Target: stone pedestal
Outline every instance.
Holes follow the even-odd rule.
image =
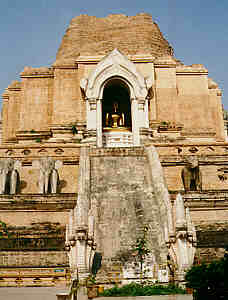
[[[122,131],[122,132],[118,130],[117,131],[111,130],[113,131],[110,131],[103,133],[103,143],[105,147],[132,147],[133,145],[133,137],[132,132],[128,131]]]

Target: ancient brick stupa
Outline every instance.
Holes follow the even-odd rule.
[[[83,15],[73,19],[58,50],[56,60],[52,66],[39,68],[25,67],[21,74],[21,81],[12,82],[3,94],[2,127],[2,140],[0,148],[0,201],[2,237],[0,243],[0,286],[19,286],[65,284],[70,277],[86,278],[90,272],[95,257],[103,258],[97,274],[97,282],[113,283],[117,280],[125,284],[142,276],[133,247],[140,239],[145,239],[149,250],[143,263],[146,270],[143,274],[152,280],[164,283],[170,280],[183,281],[185,270],[193,264],[195,259],[206,254],[210,258],[214,257],[215,249],[222,249],[227,242],[227,163],[227,137],[224,129],[220,90],[215,82],[209,78],[207,69],[202,64],[184,65],[175,58],[171,46],[163,37],[158,27],[147,13],[134,16],[116,15],[100,18]]]

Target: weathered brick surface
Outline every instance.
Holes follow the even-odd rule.
[[[93,16],[83,15],[77,17],[72,20],[70,25],[66,32],[57,54],[57,62],[58,62],[64,59],[75,58],[80,55],[104,55],[117,48],[125,54],[151,54],[155,56],[167,55],[171,53],[170,45],[163,37],[157,25],[149,14],[140,14],[130,17],[121,14],[119,15],[110,15],[105,18],[98,18]]]
[[[149,226],[148,237],[150,247],[157,263],[164,263],[165,251],[165,246],[162,242],[161,229],[162,231],[160,212],[153,193],[149,188],[148,179],[147,159],[144,155],[128,156],[121,156],[91,157],[91,206],[96,211],[97,217],[97,243],[100,251],[103,253],[104,263],[110,263],[110,259],[117,258],[120,253],[131,249],[137,238],[142,234],[142,230],[145,225]]]
[[[129,60],[133,61],[136,68],[141,75],[153,81],[153,87],[149,93],[151,97],[149,101],[149,122],[159,122],[163,121],[183,124],[183,129],[180,135],[189,139],[207,137],[209,141],[224,141],[224,129],[222,116],[221,93],[217,85],[208,76],[208,71],[201,65],[185,66],[174,58],[169,44],[163,37],[158,27],[153,21],[151,16],[146,13],[130,17],[123,15],[111,15],[104,18],[82,15],[73,19],[67,30],[57,54],[57,59],[51,68],[44,67],[38,68],[26,67],[21,74],[22,84],[14,82],[10,85],[3,96],[3,141],[7,142],[23,138],[17,130],[28,133],[34,129],[37,133],[37,137],[43,139],[42,134],[45,130],[47,140],[55,133],[56,125],[58,128],[69,126],[68,134],[72,125],[85,129],[88,115],[85,96],[80,87],[81,80],[89,77],[96,67],[98,62],[115,48],[127,56]]]
[[[49,266],[63,265],[67,266],[68,264],[68,260],[67,253],[63,251],[40,251],[32,252],[24,251],[26,252],[20,251],[22,252],[14,251],[1,251],[0,256],[0,267],[4,266],[5,267],[23,267],[28,266],[39,267],[44,266],[48,267]]]
[[[36,131],[47,130],[50,125],[50,115],[52,96],[51,90],[52,86],[52,78],[35,77],[33,78],[23,78],[22,87],[23,85],[22,94],[20,114],[20,121],[19,128],[14,130],[34,130]]]
[[[79,84],[80,78],[78,78],[78,70],[75,68],[70,68],[68,69],[55,69],[55,75],[53,84],[54,92],[53,110],[52,115],[52,124],[56,124],[60,125],[65,124],[75,124],[79,121],[82,121],[81,113],[86,102],[81,99],[81,94]]]
[[[1,220],[9,226],[28,226],[36,222],[59,223],[64,226],[69,222],[68,211],[75,204],[78,190],[79,157],[80,139],[70,140],[64,137],[72,135],[71,126],[74,125],[81,130],[82,139],[87,122],[86,99],[80,87],[80,81],[90,76],[102,58],[116,48],[131,60],[139,73],[146,79],[150,78],[153,82],[152,88],[149,92],[149,121],[157,123],[164,121],[183,124],[183,128],[178,139],[169,139],[169,131],[163,135],[159,132],[155,132],[149,143],[156,145],[164,171],[168,188],[174,197],[180,190],[184,196],[185,202],[190,208],[194,223],[198,226],[202,220],[206,220],[214,227],[198,236],[204,247],[222,247],[221,241],[227,230],[216,229],[215,222],[228,220],[228,178],[219,177],[221,168],[227,169],[227,157],[228,149],[224,134],[221,101],[221,93],[216,83],[209,79],[207,70],[201,65],[186,66],[177,61],[172,55],[170,46],[149,14],[140,14],[133,17],[122,15],[111,15],[105,18],[97,18],[84,15],[74,18],[67,30],[57,54],[56,62],[51,68],[25,68],[21,74],[22,82],[13,82],[4,93],[2,117],[3,127],[3,144],[0,148],[0,159],[13,158],[22,161],[22,166],[19,171],[20,177],[20,195],[4,195],[0,197]],[[153,192],[148,188],[147,161],[142,147],[98,149],[90,147],[91,169],[91,205],[97,215],[97,237],[100,251],[104,253],[104,261],[115,257],[118,251],[129,249],[143,225],[151,224],[150,237],[152,249],[158,263],[162,261],[163,249],[159,248],[157,238],[162,227]],[[33,161],[47,156],[62,161],[63,165],[58,170],[60,178],[59,195],[51,197],[44,197],[38,194],[38,186],[39,170],[33,166]],[[27,253],[22,251],[16,255],[8,251],[2,259],[2,264],[41,264],[58,263],[67,257],[63,253],[59,256],[53,253],[40,251]],[[197,155],[202,176],[202,192],[192,192],[184,193],[181,172],[185,165],[185,156]],[[47,135],[42,143],[35,141],[46,131]],[[60,140],[54,135],[59,134]],[[217,236],[216,230],[221,231]]]

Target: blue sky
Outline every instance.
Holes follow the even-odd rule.
[[[0,0],[0,18],[1,22],[0,33],[0,94],[2,94],[5,88],[9,85],[12,80],[19,79],[19,73],[23,70],[24,66],[31,66],[35,67],[44,66],[49,66],[55,61],[55,57],[58,47],[71,19],[76,16],[82,14],[94,15],[98,17],[103,17],[112,13],[123,13],[127,15],[134,15],[141,12],[146,12],[151,14],[155,22],[157,22],[163,34],[173,47],[175,51],[175,56],[187,65],[195,63],[200,63],[205,65],[209,71],[209,77],[212,77],[219,85],[223,92],[223,105],[228,110],[228,0],[194,0],[190,1],[180,0],[117,0],[113,1],[109,0],[83,0]]]

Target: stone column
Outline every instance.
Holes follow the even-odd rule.
[[[96,130],[96,99],[94,98],[90,98],[86,100],[86,104],[87,114],[86,119],[87,117],[87,130]]]
[[[133,146],[139,146],[140,144],[139,128],[138,125],[138,104],[137,99],[132,99],[131,104],[132,123],[133,143]]]
[[[102,103],[101,99],[97,99],[97,103],[96,116],[96,125],[97,141],[97,147],[102,147],[103,143],[102,138]]]

